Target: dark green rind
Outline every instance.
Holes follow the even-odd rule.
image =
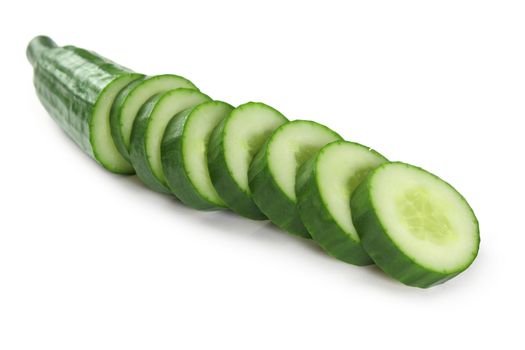
[[[290,233],[306,238],[312,238],[301,221],[297,207],[280,188],[269,171],[268,163],[266,159],[267,149],[266,144],[257,154],[249,168],[249,184],[252,191],[253,199],[259,209],[277,226]]]
[[[249,182],[252,192],[253,200],[261,211],[277,226],[288,232],[302,237],[311,239],[311,236],[301,219],[296,202],[289,198],[287,194],[282,191],[280,187],[275,181],[273,176],[269,168],[268,155],[268,146],[271,141],[272,137],[278,133],[279,129],[288,124],[283,124],[281,127],[276,129],[256,156],[251,165],[249,171]],[[331,132],[341,138],[337,133],[320,124],[318,124]],[[290,123],[301,121],[297,120]]]
[[[120,92],[114,102],[111,109],[110,119],[111,133],[118,150],[126,160],[130,161],[129,151],[123,136],[121,126],[121,116],[125,105],[129,98],[133,96],[133,92],[136,91],[136,88],[153,80],[161,79],[167,76],[180,78],[186,81],[198,91],[199,89],[193,85],[190,81],[185,78],[171,74],[163,74],[165,75],[145,76],[143,78],[133,82]]]
[[[194,186],[186,170],[184,159],[183,141],[186,123],[193,112],[199,109],[203,104],[218,103],[230,106],[232,110],[234,108],[229,105],[220,101],[215,101],[211,102],[205,102],[193,108],[184,111],[175,116],[170,122],[167,127],[163,138],[161,152],[163,169],[168,185],[171,190],[179,200],[188,206],[200,210],[213,210],[222,209],[226,206],[212,202],[199,193],[198,189]]]
[[[225,154],[223,141],[224,129],[227,120],[225,117],[218,125],[211,135],[208,148],[208,168],[210,173],[210,177],[217,192],[221,198],[231,210],[242,216],[255,220],[267,220],[266,216],[260,211],[253,201],[250,195],[241,190],[230,172],[225,159]]]
[[[27,56],[34,68],[34,83],[38,97],[48,113],[75,143],[86,153],[107,169],[114,172],[127,174],[133,171],[131,165],[116,169],[113,165],[102,162],[97,155],[96,147],[92,141],[92,129],[91,120],[99,98],[108,87],[122,79],[134,80],[142,76],[92,52],[72,46],[58,47],[50,38],[41,36],[33,39],[29,44],[27,50]]]
[[[143,82],[146,77],[145,75],[144,77],[140,78],[130,84],[119,93],[112,106],[110,114],[110,121],[111,133],[116,146],[121,155],[127,160],[130,161],[129,151],[126,146],[121,132],[120,123],[120,118],[121,112],[126,101],[132,90],[142,82]]]
[[[376,214],[376,212],[371,196],[372,187],[371,182],[375,173],[383,167],[393,163],[386,163],[369,173],[365,180],[357,187],[352,196],[351,201],[351,209],[353,222],[361,239],[362,246],[378,267],[391,277],[407,285],[422,288],[428,288],[445,282],[456,276],[469,267],[476,258],[479,247],[479,238],[478,241],[478,247],[472,258],[468,263],[457,270],[446,273],[431,270],[419,264],[408,256],[401,250],[397,246],[388,235],[387,231]],[[465,199],[456,191],[463,200]],[[478,239],[479,237],[479,225],[478,227]],[[415,167],[416,168],[426,172],[425,170]],[[404,164],[407,166],[414,167],[410,165]]]
[[[134,122],[131,136],[130,157],[132,163],[140,180],[150,188],[158,192],[167,194],[171,193],[168,187],[161,183],[154,174],[148,161],[145,144],[145,138],[147,130],[149,118],[159,100],[162,98],[163,94],[157,94],[148,100],[141,108]]]
[[[141,108],[134,122],[131,137],[130,158],[138,176],[141,181],[146,185],[153,190],[161,193],[172,194],[172,193],[168,186],[157,179],[150,165],[146,149],[146,139],[150,118],[160,100],[167,97],[172,93],[176,91],[190,91],[204,96],[208,98],[209,97],[196,90],[184,88],[179,88],[155,95],[146,102]]]
[[[364,250],[360,243],[352,239],[337,223],[327,208],[320,193],[317,181],[316,171],[317,161],[320,153],[318,152],[316,156],[305,162],[298,172],[296,179],[297,208],[303,223],[314,240],[330,255],[338,259],[351,264],[362,266],[373,264],[372,260]]]

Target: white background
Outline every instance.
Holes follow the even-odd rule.
[[[525,305],[524,159],[525,75],[525,9],[522,1],[325,1],[311,2],[260,1],[139,1],[56,1],[2,2],[0,13],[1,44],[0,227],[0,349],[364,349],[442,349],[479,348],[524,349],[523,333]],[[481,225],[482,242],[479,257],[465,273],[443,285],[426,290],[407,287],[386,277],[375,267],[353,267],[326,256],[314,243],[282,233],[267,223],[246,220],[226,212],[203,213],[183,207],[172,198],[148,191],[136,178],[112,175],[82,153],[48,117],[34,94],[31,68],[25,57],[25,46],[34,35],[47,34],[60,44],[72,44],[90,49],[146,74],[175,73],[188,77],[207,94],[235,105],[252,100],[266,102],[293,119],[312,119],[331,127],[347,138],[373,147],[391,159],[417,164],[446,179],[465,195],[476,212]]]

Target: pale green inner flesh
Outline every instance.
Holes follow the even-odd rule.
[[[422,170],[402,164],[394,163],[379,169],[372,179],[372,201],[381,222],[387,233],[393,241],[405,254],[425,267],[442,272],[451,272],[459,269],[471,261],[476,252],[479,239],[477,223],[471,209],[462,197],[450,186],[443,181]]]
[[[184,130],[183,137],[183,152],[184,166],[188,177],[200,195],[209,201],[218,205],[225,205],[217,193],[211,181],[208,168],[207,157],[207,147],[210,136],[217,124],[231,112],[234,108],[225,103],[215,101],[202,104],[195,108],[188,117]]]
[[[235,109],[228,118],[224,130],[224,143],[225,159],[230,173],[240,188],[246,193],[250,193],[248,182],[248,170],[251,162],[256,153],[262,146],[266,140],[275,129],[287,121],[284,116],[272,108],[261,103],[248,103]]]
[[[347,142],[335,142],[324,147],[321,151],[317,159],[316,169],[317,183],[321,198],[327,209],[340,228],[354,240],[359,241],[359,237],[351,219],[350,199],[353,192],[370,171],[385,162],[385,158],[366,147],[358,144]]]
[[[413,188],[406,191],[402,197],[398,198],[398,206],[402,223],[408,228],[409,232],[418,239],[431,241],[436,244],[446,244],[451,241],[457,239],[457,233],[453,230],[449,221],[443,209],[443,206],[438,203],[433,203],[431,196],[426,188]]]
[[[210,100],[209,97],[195,90],[178,89],[167,93],[157,103],[150,117],[146,133],[146,152],[151,169],[156,178],[165,185],[166,183],[165,177],[162,168],[161,155],[160,151],[162,138],[167,125],[172,118],[178,113],[186,109]]]
[[[129,172],[133,171],[133,167],[120,153],[116,147],[111,134],[110,121],[110,112],[113,102],[120,91],[132,81],[138,78],[135,76],[126,76],[119,79],[110,84],[99,98],[96,104],[92,119],[90,123],[92,138],[92,145],[96,158],[105,166],[113,171],[122,172]]]
[[[298,168],[321,148],[325,145],[334,141],[341,140],[341,137],[331,130],[326,127],[311,121],[296,120],[288,123],[277,130],[274,134],[269,142],[268,149],[268,159],[270,172],[281,189],[292,201],[296,202],[295,185],[295,179]]]
[[[162,75],[160,76],[154,76],[146,79],[135,87],[126,98],[119,117],[120,129],[125,145],[129,150],[132,129],[134,121],[142,105],[150,98],[155,95],[172,89],[181,88],[196,88],[190,81],[182,77],[174,75]]]

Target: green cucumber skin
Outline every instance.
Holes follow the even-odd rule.
[[[183,140],[186,123],[190,115],[198,106],[179,113],[171,120],[167,127],[163,138],[161,152],[163,169],[168,185],[171,190],[179,200],[188,206],[200,210],[216,210],[225,208],[225,206],[214,203],[201,196],[193,184],[188,176],[184,165]],[[219,103],[217,101],[205,103]]]
[[[317,159],[320,153],[318,152],[315,156],[304,163],[298,171],[296,179],[297,207],[303,223],[314,240],[330,255],[338,259],[351,264],[361,266],[372,265],[373,261],[365,251],[359,242],[354,242],[348,239],[348,234],[341,229],[332,216],[324,203],[318,187],[316,172]]]
[[[226,117],[219,124],[213,132],[210,138],[208,149],[208,167],[213,184],[217,192],[221,198],[231,210],[242,216],[255,220],[267,220],[266,216],[262,213],[250,197],[247,197],[245,193],[239,189],[237,184],[228,169],[225,157],[225,153],[223,141],[223,134],[227,119]]]
[[[432,271],[422,266],[401,251],[386,233],[385,229],[374,211],[371,196],[371,180],[373,175],[381,166],[369,173],[363,182],[357,187],[352,196],[351,203],[352,220],[361,239],[361,243],[363,247],[378,267],[380,267],[385,273],[407,285],[422,288],[428,288],[445,282],[456,276],[468,268],[475,258],[475,255],[470,262],[457,271],[449,273],[444,273],[436,271]]]
[[[133,172],[132,166],[117,169],[110,164],[101,162],[97,155],[97,151],[92,142],[92,128],[91,121],[95,107],[102,92],[113,83],[121,79],[138,79],[142,76],[92,52],[72,46],[59,47],[50,39],[46,37],[37,37],[30,42],[27,51],[28,58],[34,68],[34,84],[39,99],[48,113],[75,143],[87,154],[108,170],[116,173],[129,174]]]
[[[296,204],[283,192],[275,181],[269,169],[267,158],[267,144],[270,137],[262,148],[257,154],[253,160],[249,169],[249,185],[252,192],[253,200],[259,208],[267,217],[272,218],[272,222],[279,227],[288,232],[304,238],[312,238],[308,231],[302,222]]]
[[[126,101],[131,92],[138,85],[146,79],[146,76],[141,77],[143,78],[138,79],[130,84],[119,93],[112,106],[110,114],[110,121],[111,133],[114,141],[117,148],[120,153],[126,160],[131,161],[128,148],[126,146],[121,132],[120,119],[121,112]]]
[[[170,189],[156,178],[150,165],[146,151],[146,142],[145,140],[150,116],[159,101],[165,94],[160,93],[150,98],[141,108],[134,122],[131,137],[130,158],[135,169],[137,175],[141,181],[153,190],[162,193],[169,194],[171,193]]]

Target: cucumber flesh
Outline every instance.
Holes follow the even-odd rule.
[[[163,169],[169,188],[184,204],[197,209],[206,210],[224,208],[225,204],[218,194],[210,179],[207,160],[207,149],[210,135],[220,121],[230,114],[233,109],[232,105],[219,101],[212,101],[202,103],[193,108],[184,111],[176,115],[169,123],[164,134],[161,151]]]
[[[301,221],[296,205],[297,201],[295,190],[295,181],[298,168],[325,145],[333,141],[342,140],[339,135],[325,126],[312,121],[296,120],[285,124],[274,131],[264,146],[259,152],[252,163],[249,170],[250,185],[253,195],[253,199],[259,208],[274,224],[291,233],[308,238],[312,238]]]
[[[329,254],[343,261],[357,265],[368,265],[373,263],[371,259],[361,246],[360,239],[351,219],[350,199],[353,191],[371,170],[386,162],[386,158],[365,146],[355,143],[344,141],[335,141],[325,146],[312,158],[301,167],[296,178],[296,185],[297,205],[302,220],[314,240]]]
[[[138,176],[148,187],[159,192],[166,193],[172,193],[169,189],[163,172],[161,158],[161,143],[164,132],[171,119],[177,114],[184,110],[192,107],[203,102],[212,100],[207,96],[195,89],[179,88],[160,94],[156,95],[146,102],[140,110],[134,123],[131,138],[130,158]]]
[[[261,220],[266,218],[257,207],[252,199],[248,179],[248,171],[250,163],[257,152],[262,146],[271,133],[278,127],[288,121],[283,115],[273,108],[262,103],[250,102],[237,107],[218,125],[211,137],[208,149],[208,164],[212,182],[219,195],[229,208],[240,215],[253,219]]]
[[[426,288],[441,283],[455,276],[466,269],[474,260],[477,255],[480,243],[478,222],[472,210],[464,198],[450,185],[436,176],[420,168],[402,163],[387,163],[372,171],[354,192],[351,203],[353,221],[361,238],[363,247],[378,266],[391,276],[408,285]]]
[[[148,77],[137,81],[131,84],[120,92],[111,109],[111,132],[117,148],[124,158],[129,159],[129,153],[131,134],[134,121],[142,105],[154,95],[174,89],[179,88],[188,88],[198,90],[195,85],[185,78],[176,75],[168,74],[160,75]]]

